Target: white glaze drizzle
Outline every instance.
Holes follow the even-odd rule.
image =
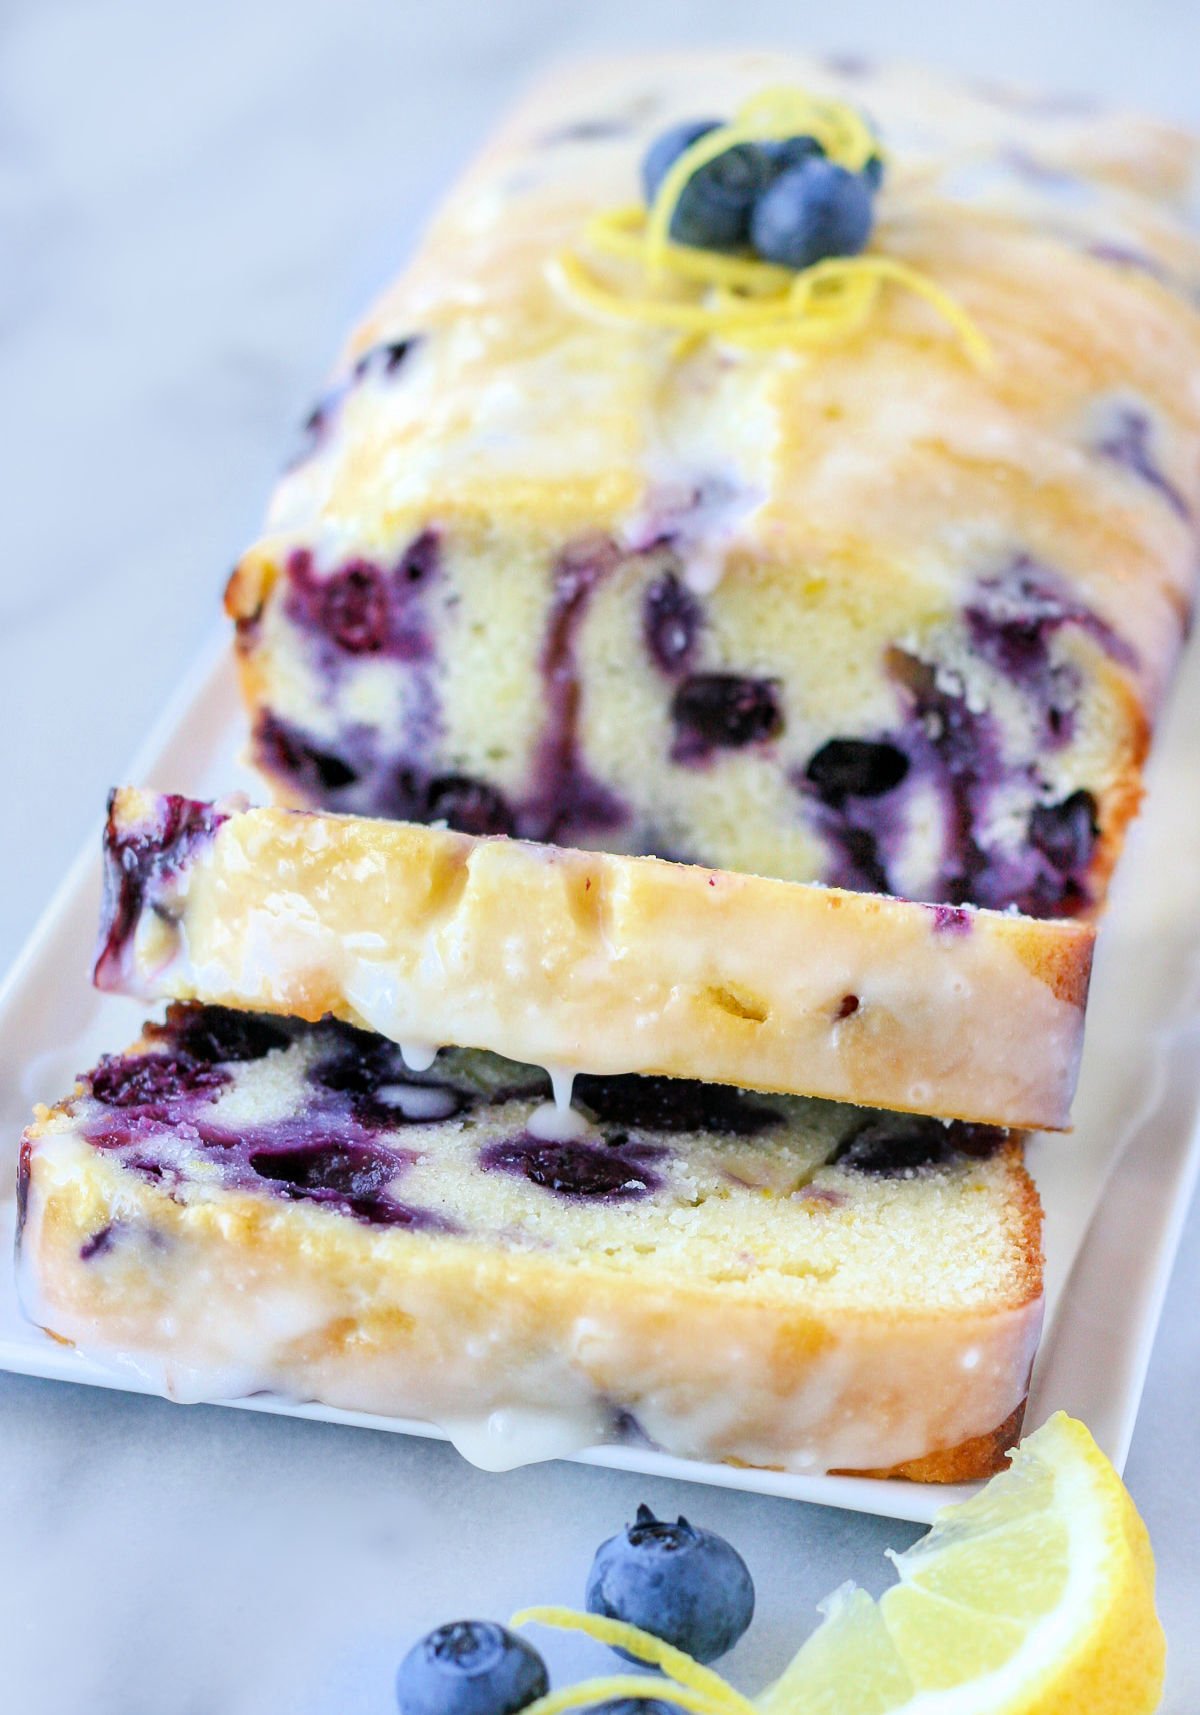
[[[376,1098],[389,1107],[395,1107],[407,1120],[432,1122],[446,1119],[454,1113],[458,1104],[452,1091],[438,1086],[423,1086],[398,1083],[380,1086],[375,1093]]]
[[[411,1071],[419,1073],[428,1070],[433,1064],[439,1051],[437,1047],[427,1042],[413,1039],[406,1039],[398,1042],[401,1056],[406,1067]]]
[[[438,1426],[462,1456],[479,1469],[498,1473],[534,1463],[568,1456],[589,1445],[600,1443],[606,1438],[606,1414],[600,1399],[579,1401],[574,1408],[549,1405],[543,1410],[518,1405],[498,1407],[481,1416],[448,1418]]]
[[[572,1093],[576,1072],[557,1067],[546,1067],[552,1085],[553,1099],[536,1107],[530,1115],[526,1125],[527,1133],[541,1141],[564,1143],[575,1141],[587,1135],[591,1128],[585,1117],[572,1106]]]

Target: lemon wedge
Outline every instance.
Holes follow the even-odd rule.
[[[822,1604],[823,1621],[778,1680],[750,1703],[712,1672],[631,1627],[620,1626],[622,1647],[664,1670],[668,1680],[648,1679],[597,1680],[556,1692],[530,1706],[524,1715],[548,1715],[614,1695],[673,1697],[701,1715],[923,1715],[1151,1715],[1161,1698],[1166,1643],[1154,1607],[1154,1567],[1146,1531],[1121,1480],[1084,1425],[1060,1413],[1018,1447],[1010,1466],[967,1502],[943,1509],[926,1538],[893,1559],[900,1579],[878,1602],[848,1584]],[[584,1630],[612,1642],[595,1617],[560,1609],[532,1609],[515,1618]]]

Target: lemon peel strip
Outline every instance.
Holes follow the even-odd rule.
[[[702,285],[724,285],[750,292],[776,292],[788,290],[795,277],[794,271],[775,264],[684,246],[668,240],[663,251],[662,264],[666,271]],[[592,248],[626,261],[644,263],[646,256],[646,213],[639,205],[627,205],[595,215],[585,229],[585,239]]]
[[[879,256],[865,256],[847,260],[869,270],[881,281],[891,280],[921,297],[949,323],[957,334],[967,356],[979,370],[988,371],[995,367],[995,357],[991,344],[970,315],[952,294],[923,272],[896,259]]]
[[[689,333],[712,334],[742,345],[822,345],[850,336],[863,326],[874,309],[879,285],[889,282],[905,287],[930,305],[953,328],[970,363],[986,373],[996,362],[990,343],[954,296],[918,270],[894,259],[875,255],[828,259],[792,275],[789,291],[772,296],[740,294],[735,283],[722,291],[715,280],[716,295],[711,303],[625,294],[600,282],[573,252],[561,252],[555,264],[567,291],[596,312],[619,319]]]
[[[696,1701],[687,1701],[686,1708],[720,1712],[724,1715],[759,1715],[754,1704],[739,1693],[718,1674],[673,1645],[629,1623],[560,1606],[534,1606],[513,1615],[512,1626],[536,1623],[559,1629],[580,1631],[602,1643],[617,1647],[661,1669],[681,1690],[687,1690]],[[552,1711],[539,1702],[525,1714],[552,1715]],[[652,1686],[657,1682],[638,1680],[634,1683]],[[572,1702],[557,1707],[575,1707]],[[565,1691],[550,1696],[568,1695]]]
[[[628,1674],[589,1679],[547,1694],[525,1708],[521,1715],[562,1715],[562,1711],[590,1706],[612,1699],[662,1699],[699,1715],[724,1715],[725,1705],[716,1703],[705,1695],[668,1680]]]
[[[799,135],[811,135],[820,143],[827,157],[851,171],[860,171],[876,153],[883,159],[884,153],[872,130],[856,109],[833,98],[814,97],[794,86],[769,86],[743,103],[735,113],[734,124],[753,130],[757,136],[781,141]]]
[[[831,258],[799,272],[746,256],[729,255],[673,242],[668,234],[680,198],[691,177],[711,160],[740,143],[813,136],[829,159],[856,173],[883,150],[868,124],[852,106],[781,85],[763,90],[742,104],[731,121],[701,136],[678,156],[664,177],[648,213],[633,204],[596,214],[585,228],[584,239],[594,251],[642,268],[652,289],[664,287],[669,276],[702,289],[705,296],[696,300],[620,290],[598,280],[572,251],[556,257],[558,274],[570,293],[596,312],[689,335],[686,346],[710,334],[750,348],[814,347],[849,337],[863,326],[874,309],[881,284],[892,282],[923,298],[953,329],[968,360],[981,372],[993,368],[992,346],[954,296],[916,268],[880,255]]]

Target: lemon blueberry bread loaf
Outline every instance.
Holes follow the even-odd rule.
[[[580,1079],[581,1126],[568,1141],[545,1136],[545,1074],[490,1055],[456,1051],[415,1075],[388,1041],[331,1021],[315,1025],[211,1008],[175,1006],[124,1055],[106,1056],[56,1108],[40,1110],[22,1145],[20,1269],[25,1308],[42,1326],[90,1354],[118,1356],[179,1399],[228,1399],[259,1391],[436,1422],[481,1462],[509,1463],[606,1439],[640,1437],[675,1454],[815,1471],[840,1468],[958,1479],[992,1471],[1017,1434],[1041,1317],[1040,1213],[1017,1140],[995,1130],[679,1080],[631,1077]]]
[[[604,63],[555,76],[522,108],[452,198],[408,271],[356,331],[272,504],[266,532],[238,566],[228,593],[257,761],[282,801],[623,851],[934,901],[1010,907],[1041,917],[1094,913],[1140,791],[1141,762],[1191,608],[1200,484],[1200,251],[1176,212],[1193,164],[1192,144],[1168,126],[918,74],[729,52]],[[627,254],[643,156],[674,125],[732,114],[765,86],[792,85],[867,113],[881,143],[867,264],[891,268],[824,339],[821,307],[758,340],[733,326],[762,281],[714,295],[685,273],[701,252],[692,246],[665,283]]]
[[[1080,1053],[1093,932],[1088,924],[910,902],[637,858],[469,835],[414,824],[273,808],[247,809],[122,788],[113,794],[105,838],[106,894],[96,975],[98,986],[142,999],[197,1000],[318,1020],[329,1013],[392,1038],[418,1063],[440,1045],[485,1048],[561,1072],[657,1073],[1014,1126],[1066,1126]]]

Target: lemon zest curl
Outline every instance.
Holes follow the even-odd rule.
[[[600,315],[674,331],[692,342],[710,335],[750,349],[815,348],[847,339],[868,323],[886,283],[899,286],[920,297],[951,326],[969,362],[984,372],[994,363],[990,344],[967,311],[952,294],[918,268],[879,254],[829,258],[798,271],[743,255],[730,255],[673,242],[668,234],[678,201],[691,177],[708,162],[740,143],[814,136],[829,160],[857,172],[883,151],[862,116],[846,104],[785,87],[767,89],[743,104],[731,122],[703,135],[679,155],[665,175],[648,212],[633,204],[598,213],[586,226],[583,239],[592,251],[640,269],[648,289],[622,290],[604,282],[575,252],[563,251],[554,262],[559,280],[570,296]],[[666,296],[661,289],[669,281],[699,290],[691,296]]]
[[[629,1623],[560,1606],[535,1606],[517,1612],[510,1623],[515,1627],[533,1623],[582,1632],[600,1642],[621,1649],[662,1670],[666,1680],[625,1674],[584,1681],[547,1695],[530,1705],[522,1715],[561,1715],[562,1711],[617,1697],[659,1698],[674,1703],[699,1715],[760,1715],[755,1704],[738,1692],[716,1672],[674,1646]]]

